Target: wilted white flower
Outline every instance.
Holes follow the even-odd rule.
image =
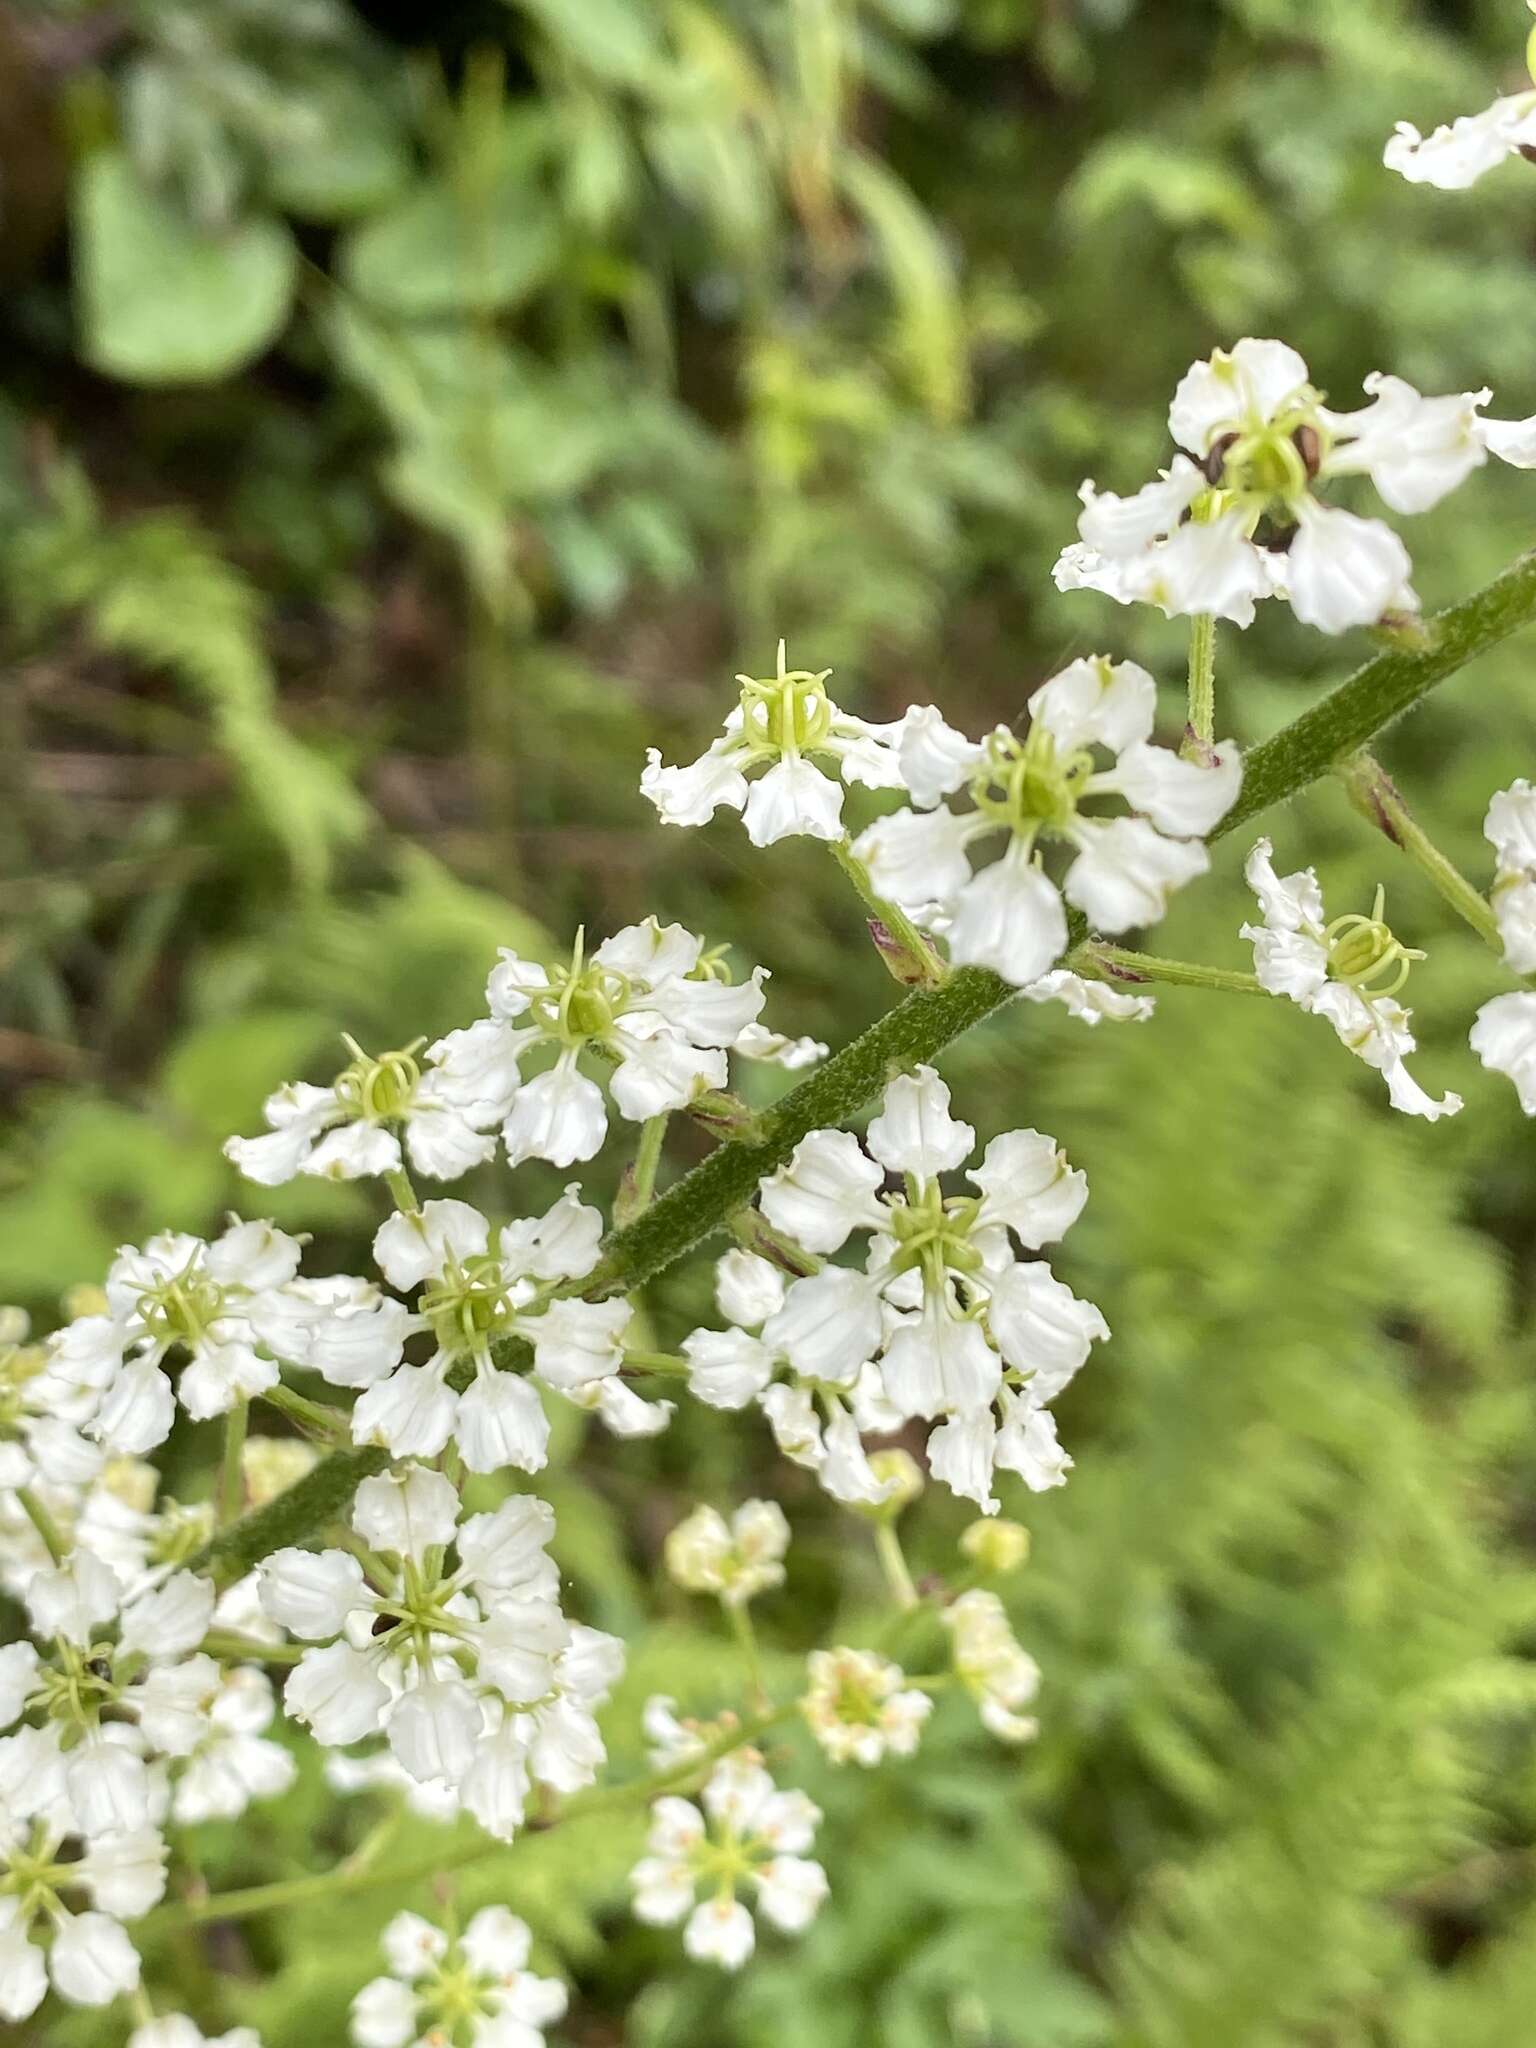
[[[1507,965],[1519,975],[1536,973],[1536,789],[1523,777],[1492,797],[1484,822],[1484,835],[1495,849],[1496,871],[1490,899],[1503,943],[1503,956]]]
[[[0,2018],[15,2023],[27,2018],[41,2003],[49,1984],[69,2003],[101,2007],[139,1983],[140,1959],[122,1924],[147,1912],[164,1893],[166,1852],[161,1836],[150,1825],[105,1832],[82,1827],[74,1814],[58,1744],[49,1731],[30,1728],[0,1739]]]
[[[545,1553],[554,1519],[545,1503],[521,1496],[459,1524],[457,1492],[445,1477],[416,1464],[361,1483],[351,1521],[374,1561],[368,1574],[350,1552],[279,1550],[260,1565],[262,1601],[272,1620],[311,1644],[285,1683],[285,1708],[327,1747],[351,1745],[383,1732],[396,1759],[418,1782],[447,1784],[489,1832],[507,1840],[520,1820],[530,1777],[567,1791],[590,1781],[605,1753],[592,1715],[621,1666],[621,1647],[610,1637],[569,1623],[559,1608],[557,1571]]]
[[[567,2006],[565,1985],[528,1971],[532,1937],[527,1926],[504,1906],[493,1905],[476,1912],[460,1935],[452,1936],[414,1913],[401,1912],[388,1923],[381,1938],[389,1973],[371,1981],[356,1995],[351,2008],[351,2037],[358,2048],[460,2048],[537,2048],[543,2029],[561,2019]]]
[[[265,1297],[281,1295],[298,1273],[300,1243],[267,1223],[236,1221],[212,1244],[180,1232],[161,1232],[141,1248],[123,1247],[105,1277],[106,1312],[79,1317],[49,1339],[46,1384],[63,1388],[69,1405],[82,1393],[92,1397],[92,1413],[82,1426],[86,1434],[120,1453],[140,1454],[163,1442],[172,1425],[176,1398],[194,1419],[210,1418],[279,1383],[279,1364],[262,1347],[252,1316]],[[174,1353],[182,1360],[174,1389],[163,1362]]]
[[[868,1650],[840,1648],[813,1652],[807,1660],[808,1684],[800,1709],[819,1746],[832,1762],[873,1766],[889,1755],[906,1756],[914,1753],[933,1702],[925,1692],[907,1687],[902,1669],[891,1660]]]
[[[734,1971],[752,1954],[756,1938],[752,1913],[738,1894],[745,1891],[768,1921],[783,1931],[797,1934],[811,1922],[828,1892],[822,1865],[806,1858],[822,1814],[801,1791],[780,1792],[753,1753],[727,1758],[716,1766],[703,1787],[701,1806],[671,1795],[654,1802],[646,1854],[631,1872],[636,1917],[652,1925],[672,1925],[686,1918],[683,1940],[688,1955]]]
[[[1451,1092],[1438,1100],[1429,1096],[1406,1070],[1405,1059],[1416,1047],[1410,1015],[1395,999],[1420,951],[1404,947],[1382,920],[1383,894],[1379,889],[1371,915],[1352,914],[1328,921],[1316,873],[1311,867],[1281,878],[1274,872],[1271,841],[1259,839],[1245,865],[1245,874],[1258,899],[1264,920],[1260,926],[1245,924],[1240,933],[1253,944],[1256,976],[1266,989],[1328,1019],[1344,1046],[1383,1075],[1394,1108],[1432,1120],[1461,1110],[1461,1098]]]
[[[842,837],[843,782],[884,789],[902,786],[896,750],[901,724],[871,724],[841,711],[825,693],[830,672],[787,671],[784,641],[779,642],[776,676],[764,680],[738,675],[741,697],[722,734],[699,759],[685,767],[663,767],[659,750],[650,748],[640,787],[667,825],[701,826],[722,806],[742,811],[749,839],[760,848],[795,835],[834,841]],[[832,761],[835,774],[817,766],[818,758]]]
[[[1536,1116],[1536,991],[1513,991],[1494,998],[1479,1008],[1470,1035],[1470,1046],[1487,1069],[1509,1076],[1516,1089],[1525,1114]]]
[[[155,1787],[149,1764],[157,1757],[188,1757],[208,1733],[211,1704],[221,1684],[220,1665],[199,1649],[212,1619],[216,1592],[211,1582],[185,1571],[173,1573],[126,1603],[118,1577],[100,1558],[76,1550],[63,1565],[36,1572],[26,1585],[25,1600],[32,1629],[47,1651],[24,1639],[0,1647],[0,1728],[10,1728],[25,1715],[39,1720],[57,1762],[59,1797],[85,1837],[141,1828],[154,1819]]]
[[[770,1501],[750,1500],[736,1510],[729,1524],[713,1506],[699,1506],[669,1533],[665,1548],[666,1567],[674,1581],[686,1590],[717,1595],[726,1606],[742,1606],[757,1594],[782,1584],[790,1531],[782,1509]]]
[[[1020,988],[1036,984],[1036,999],[1059,998],[1081,1013],[1090,1005],[1081,983],[1040,985],[1068,943],[1065,897],[1101,931],[1115,933],[1160,921],[1172,893],[1209,868],[1203,838],[1235,802],[1241,785],[1241,759],[1233,742],[1223,742],[1198,764],[1152,742],[1157,690],[1150,674],[1135,664],[1094,657],[1077,661],[1034,691],[1028,703],[1032,721],[1023,739],[1004,726],[979,743],[950,728],[933,706],[910,712],[900,751],[904,777],[917,806],[878,819],[855,843],[875,889],[944,937],[956,963],[989,967]],[[1072,853],[1059,887],[1039,861],[1052,841],[1064,842]],[[970,848],[1004,834],[1002,858],[971,872]],[[1114,795],[1137,815],[1094,816],[1088,805]],[[953,812],[941,800],[964,789],[972,808]],[[1100,767],[1096,749],[1113,758]]]
[[[1048,1406],[1108,1331],[1098,1309],[1076,1298],[1043,1261],[1019,1257],[1063,1237],[1086,1201],[1086,1177],[1070,1168],[1052,1139],[1030,1129],[1000,1135],[968,1175],[975,1193],[945,1196],[941,1176],[959,1167],[973,1149],[974,1131],[949,1114],[949,1090],[931,1068],[891,1082],[863,1147],[849,1132],[817,1131],[803,1139],[784,1168],[762,1183],[761,1206],[770,1223],[816,1255],[833,1255],[856,1230],[872,1235],[864,1270],[831,1265],[785,1286],[770,1266],[735,1255],[720,1289],[728,1314],[762,1322],[762,1332],[697,1333],[685,1343],[695,1393],[721,1407],[761,1400],[783,1448],[795,1456],[794,1422],[816,1428],[813,1397],[842,1420],[841,1399],[851,1393],[879,1418],[871,1424],[888,1434],[912,1416],[938,1419],[927,1448],[933,1475],[993,1513],[990,1485],[994,1463],[1016,1472],[1034,1489],[1061,1484],[1071,1463],[1058,1446]],[[823,1484],[843,1498],[883,1499],[884,1491],[839,1490],[823,1472]],[[783,1363],[796,1375],[791,1384],[772,1384]],[[887,1173],[903,1176],[900,1192],[886,1188]]]
[[[1030,1740],[1039,1732],[1037,1720],[1020,1712],[1034,1700],[1039,1684],[1039,1667],[1015,1639],[1001,1600],[994,1592],[978,1589],[965,1592],[939,1615],[950,1636],[955,1673],[977,1704],[983,1725],[998,1738],[1012,1742]]]
[[[1158,479],[1126,498],[1083,484],[1079,542],[1065,551],[1055,570],[1058,588],[1097,588],[1121,602],[1153,602],[1169,615],[1211,614],[1247,627],[1260,597],[1286,596],[1298,618],[1331,634],[1373,622],[1389,609],[1416,610],[1408,551],[1388,525],[1322,502],[1313,487],[1334,477],[1366,473],[1389,508],[1401,513],[1425,512],[1494,454],[1519,467],[1536,466],[1536,420],[1498,423],[1478,416],[1489,391],[1427,398],[1400,377],[1373,372],[1364,382],[1371,402],[1355,412],[1332,412],[1314,388],[1304,358],[1281,341],[1247,338],[1192,365],[1175,392],[1169,414],[1169,431],[1180,452]]]

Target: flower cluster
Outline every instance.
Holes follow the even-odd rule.
[[[670,1532],[666,1545],[666,1565],[673,1580],[685,1590],[716,1595],[728,1608],[743,1605],[757,1594],[784,1583],[784,1560],[791,1531],[781,1508],[769,1501],[751,1500],[737,1509],[730,1523],[713,1507],[701,1506]]]
[[[476,1913],[456,1937],[411,1912],[398,1913],[384,1928],[381,1943],[389,1970],[360,1989],[351,2006],[351,2038],[358,2048],[405,2048],[411,2041],[435,2048],[537,2048],[545,2029],[563,2017],[568,1999],[564,1985],[527,1969],[533,1939],[527,1925],[503,1906],[487,1906]]]
[[[1530,158],[1536,151],[1536,90],[1529,89],[1496,99],[1486,110],[1437,127],[1427,138],[1410,122],[1400,120],[1382,152],[1384,164],[1412,183],[1425,183],[1447,190],[1464,190],[1513,154]],[[1530,31],[1526,54],[1528,72],[1536,80],[1536,31]]]
[[[683,1940],[687,1954],[734,1971],[752,1954],[757,1939],[753,1914],[740,1895],[745,1890],[762,1916],[782,1932],[799,1933],[811,1922],[828,1893],[823,1866],[806,1857],[822,1815],[805,1793],[779,1790],[754,1753],[743,1750],[717,1764],[705,1782],[699,1805],[672,1795],[655,1801],[646,1854],[632,1871],[635,1914],[652,1925],[673,1925],[686,1918]]]
[[[989,967],[1019,987],[1035,983],[1058,961],[1068,942],[1064,898],[1109,934],[1158,922],[1172,893],[1209,867],[1202,840],[1231,808],[1241,788],[1241,760],[1233,742],[1223,742],[1195,762],[1152,743],[1157,691],[1151,674],[1134,663],[1081,659],[1039,687],[1029,699],[1030,725],[1023,739],[1001,726],[980,743],[967,740],[929,706],[910,712],[899,750],[903,780],[916,805],[879,819],[854,844],[877,890],[946,938],[954,962]],[[1040,853],[1053,841],[1070,847],[1070,860],[1059,888],[1040,865]],[[1002,835],[1002,858],[972,873],[969,850]],[[1100,817],[1084,806],[1115,795],[1135,814]],[[957,813],[942,801],[964,790],[970,807]],[[1111,758],[1100,767],[1095,750]]]
[[[270,1620],[310,1644],[287,1678],[284,1707],[326,1747],[346,1746],[383,1734],[395,1759],[415,1781],[450,1789],[491,1835],[508,1840],[521,1822],[532,1781],[566,1792],[591,1782],[606,1753],[594,1716],[622,1667],[622,1647],[614,1638],[567,1621],[559,1606],[557,1569],[545,1553],[555,1524],[546,1504],[515,1496],[494,1512],[459,1520],[459,1493],[443,1474],[410,1463],[359,1485],[350,1522],[368,1562],[345,1550],[278,1550],[260,1566],[261,1601]]]
[[[889,1755],[904,1757],[916,1752],[923,1724],[931,1711],[932,1701],[925,1692],[906,1686],[902,1669],[891,1660],[868,1650],[841,1648],[812,1653],[807,1663],[808,1687],[801,1704],[803,1716],[823,1753],[833,1762],[873,1766]]]
[[[1390,611],[1416,610],[1408,551],[1390,525],[1323,502],[1316,487],[1335,478],[1365,474],[1389,508],[1403,514],[1429,510],[1493,454],[1520,468],[1536,467],[1536,420],[1499,423],[1478,416],[1489,392],[1426,398],[1402,378],[1373,372],[1364,382],[1371,403],[1353,412],[1331,411],[1313,386],[1305,359],[1281,341],[1247,338],[1192,365],[1173,395],[1167,426],[1178,451],[1168,469],[1128,498],[1083,483],[1079,541],[1064,550],[1055,571],[1058,588],[1099,590],[1123,603],[1152,602],[1169,615],[1209,614],[1247,627],[1259,598],[1284,596],[1299,619],[1331,634],[1371,623]]]

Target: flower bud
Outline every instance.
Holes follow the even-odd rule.
[[[970,1524],[960,1538],[960,1550],[987,1576],[1005,1576],[1017,1570],[1027,1561],[1030,1548],[1030,1534],[1024,1526],[1007,1519],[981,1519]]]

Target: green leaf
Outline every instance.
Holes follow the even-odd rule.
[[[306,219],[329,223],[350,220],[374,212],[395,198],[411,175],[411,157],[404,129],[391,106],[381,103],[359,79],[337,77],[315,95],[322,118],[271,155],[266,187],[275,204]]]
[[[604,78],[622,84],[640,84],[655,70],[660,51],[655,18],[648,0],[581,0],[578,6],[567,0],[506,0],[536,20],[563,53]]]
[[[346,284],[375,308],[413,318],[503,310],[525,299],[552,271],[558,252],[558,237],[546,198],[524,176],[508,175],[473,205],[444,180],[425,180],[396,204],[352,233],[342,251],[341,269]]]
[[[91,156],[80,174],[75,195],[74,258],[83,355],[94,368],[125,381],[152,384],[214,382],[245,366],[272,344],[288,319],[296,275],[296,250],[287,228],[276,219],[253,217],[217,234],[201,231],[141,183],[125,155],[107,148]]]

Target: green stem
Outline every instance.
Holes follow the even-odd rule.
[[[742,1655],[754,1708],[759,1714],[767,1709],[768,1698],[764,1682],[761,1656],[754,1625],[746,1602],[732,1602],[722,1598],[721,1606]]]
[[[654,1197],[656,1180],[669,1118],[669,1112],[662,1112],[643,1123],[634,1161],[624,1177],[614,1207],[615,1218],[622,1226],[647,1208]]]
[[[907,987],[938,987],[948,978],[949,970],[921,930],[900,907],[881,897],[873,888],[867,868],[854,853],[847,838],[828,843],[833,858],[854,887],[873,919],[883,926],[890,943],[884,945],[876,935],[876,945],[891,976]]]
[[[397,1208],[404,1213],[419,1212],[420,1205],[406,1168],[402,1166],[386,1172],[384,1179]]]
[[[336,1444],[345,1434],[345,1415],[337,1409],[312,1400],[283,1385],[279,1384],[261,1391],[259,1398],[293,1422],[304,1435],[329,1446]]]
[[[909,1570],[894,1522],[886,1521],[875,1527],[875,1545],[878,1558],[890,1592],[898,1609],[906,1614],[920,1605],[920,1596]]]
[[[230,1408],[226,1416],[216,1510],[218,1528],[225,1528],[238,1518],[243,1500],[243,1477],[242,1456],[247,1434],[249,1415],[249,1401],[241,1398]]]
[[[1449,905],[1503,959],[1504,945],[1491,904],[1438,848],[1413,817],[1393,781],[1369,751],[1361,749],[1338,773],[1353,806],[1407,854]]]
[[[302,1644],[270,1643],[229,1630],[214,1630],[205,1637],[199,1647],[209,1655],[223,1662],[244,1662],[259,1665],[295,1665],[305,1652]]]
[[[626,1349],[623,1358],[624,1369],[675,1377],[686,1378],[692,1369],[688,1361],[678,1354]]]
[[[1199,754],[1215,742],[1215,668],[1216,622],[1212,614],[1196,614],[1191,619],[1187,680],[1188,724],[1192,738],[1184,751]]]
[[[841,1127],[878,1093],[890,1073],[936,1057],[953,1041],[1014,998],[1016,991],[988,970],[963,968],[952,971],[941,988],[918,988],[781,1098],[758,1120],[763,1136],[755,1142],[725,1145],[673,1184],[633,1223],[610,1238],[603,1261],[585,1290],[592,1297],[633,1289],[676,1262],[753,1201],[760,1178],[776,1169],[810,1130]],[[1491,584],[1426,624],[1422,646],[1384,649],[1323,699],[1248,754],[1240,801],[1210,836],[1214,840],[1243,829],[1265,809],[1296,796],[1466,664],[1536,618],[1536,557],[1525,554]],[[235,1575],[281,1544],[302,1542],[341,1512],[359,1480],[386,1464],[384,1452],[348,1450],[335,1452],[283,1495],[238,1523],[191,1561],[195,1569],[214,1563]],[[1069,918],[1068,951],[1088,938],[1086,921],[1078,913]]]
[[[1126,949],[1095,939],[1078,949],[1067,963],[1080,971],[1085,968],[1112,984],[1153,982],[1212,989],[1230,993],[1260,995],[1268,993],[1253,973],[1164,958]]]
[[[58,1566],[63,1564],[68,1554],[68,1546],[51,1513],[30,1487],[18,1488],[16,1498],[44,1544],[54,1564]]]
[[[507,1844],[479,1832],[473,1838],[407,1867],[380,1868],[372,1861],[371,1836],[337,1868],[222,1894],[162,1906],[135,1923],[135,1932],[157,1936],[185,1926],[242,1919],[270,1910],[288,1909],[370,1889],[404,1889],[430,1881],[442,1873],[506,1852]],[[546,1827],[637,1804],[642,1805],[675,1788],[690,1783],[716,1761],[790,1719],[798,1710],[796,1703],[768,1709],[732,1728],[698,1753],[619,1786],[595,1786],[566,1800]]]

